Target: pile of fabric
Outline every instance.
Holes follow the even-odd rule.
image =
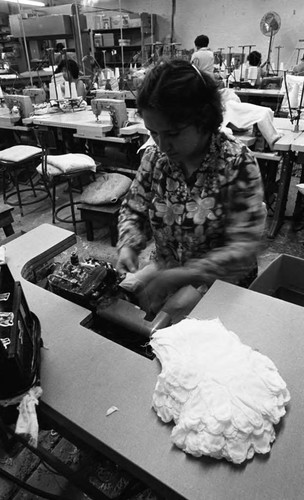
[[[219,319],[207,320],[185,319],[177,324],[157,331],[153,334],[150,343],[162,366],[153,395],[153,407],[162,421],[175,423],[171,436],[173,443],[185,452],[197,457],[204,455],[219,459],[224,458],[237,464],[253,457],[255,453],[268,453],[275,438],[274,427],[286,413],[285,407],[290,399],[290,394],[274,363],[266,356],[243,344],[235,333],[227,330]]]

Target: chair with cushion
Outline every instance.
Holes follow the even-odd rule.
[[[84,173],[88,173],[95,174],[97,165],[93,158],[85,154],[79,153],[71,153],[59,155],[52,155],[48,154],[49,150],[48,145],[49,130],[45,127],[40,127],[35,130],[38,143],[41,147],[43,152],[41,164],[36,168],[44,181],[51,189],[52,209],[52,223],[54,224],[57,220],[66,223],[72,223],[74,232],[77,233],[76,223],[83,221],[76,218],[75,207],[79,202],[74,199],[75,181],[78,183],[78,188],[82,193],[82,177]],[[69,194],[69,202],[57,207],[56,188],[58,184],[63,182],[67,182],[67,190]],[[60,213],[66,208],[70,208],[70,213],[66,218]]]
[[[41,162],[42,152],[42,148],[29,145],[16,145],[0,151],[0,169],[2,174],[3,203],[13,206],[19,206],[21,215],[23,217],[23,206],[39,202],[45,199],[49,194],[45,186],[38,186],[34,184],[33,177],[36,172],[36,167]],[[13,192],[7,192],[7,180],[13,184]],[[31,196],[22,194],[27,192],[31,192]],[[37,196],[37,192],[43,193],[41,196]],[[21,182],[26,187],[20,187]]]
[[[122,199],[128,190],[132,182],[130,178],[122,174],[116,173],[103,173],[99,178],[84,189],[80,199],[81,203],[79,207],[81,218],[85,222],[88,241],[93,241],[94,237],[93,227],[93,223],[96,222],[100,225],[108,225],[110,229],[111,244],[115,247],[117,240],[117,228],[118,216]]]

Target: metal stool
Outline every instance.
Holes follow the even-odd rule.
[[[84,172],[87,172],[87,170],[77,170],[77,171],[66,174],[63,173],[58,175],[53,176],[52,183],[52,223],[54,224],[57,220],[61,222],[68,223],[72,223],[75,234],[77,234],[77,229],[76,224],[84,220],[80,218],[76,218],[75,206],[81,203],[78,201],[74,201],[73,190],[75,190],[75,186],[73,186],[73,181],[75,178],[78,182],[79,187],[79,191],[82,192],[82,181],[81,177]],[[69,202],[66,203],[56,208],[56,187],[58,183],[63,181],[67,181],[67,188],[69,196]],[[61,211],[69,207],[71,211],[70,219],[64,218],[59,215]]]
[[[1,151],[0,152],[0,169],[2,174],[3,203],[13,206],[19,206],[21,216],[23,216],[23,206],[40,202],[50,195],[45,185],[44,187],[39,187],[35,186],[32,177],[35,172],[36,174],[36,168],[42,157],[42,151],[39,147],[27,145],[16,145]],[[20,175],[25,174],[30,187],[20,188]],[[12,180],[15,190],[8,194],[6,186],[7,176]],[[30,200],[24,198],[21,194],[29,191],[33,192]],[[41,192],[44,194],[38,197],[36,192]],[[17,196],[17,200],[11,200],[12,196]]]
[[[73,184],[73,180],[77,179],[80,192],[82,192],[82,176],[85,172],[94,175],[94,172],[85,166],[83,168],[79,167],[67,172],[61,171],[48,163],[48,159],[51,156],[48,154],[49,146],[49,136],[50,132],[47,127],[38,127],[35,131],[38,144],[41,146],[42,150],[41,166],[38,167],[38,171],[44,180],[44,183],[48,185],[48,189],[51,188],[52,212],[52,223],[55,224],[56,220],[65,223],[72,223],[74,232],[77,234],[77,229],[76,225],[78,222],[82,222],[82,219],[76,218],[75,206],[80,202],[74,201],[73,191],[75,188]],[[69,195],[69,202],[66,203],[56,208],[56,188],[59,183],[67,181],[67,188]],[[59,215],[61,211],[69,206],[71,211],[69,218],[64,218]],[[65,155],[52,155],[53,160],[57,156],[70,158],[71,154],[67,154]],[[96,162],[93,163],[97,166]]]

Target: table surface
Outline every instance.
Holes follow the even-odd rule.
[[[294,130],[295,127],[288,118],[278,118],[274,117],[274,125],[278,131],[282,132],[282,136],[274,145],[274,150],[279,151],[283,151],[296,150],[293,146],[297,140],[302,134],[304,130],[304,120],[300,120],[299,125],[299,130],[297,131]]]
[[[34,125],[45,125],[55,127],[65,128],[76,129],[80,126],[83,127],[85,126],[89,127],[102,128],[104,132],[108,131],[112,129],[112,123],[110,119],[109,113],[103,112],[100,116],[100,122],[97,122],[95,116],[92,111],[90,107],[82,110],[63,112],[58,112],[42,115],[35,115],[32,121]]]
[[[170,443],[171,424],[162,424],[151,407],[152,396],[160,366],[156,358],[152,361],[106,339],[80,325],[90,312],[25,280],[22,276],[29,272],[35,261],[43,262],[48,255],[55,255],[62,249],[75,243],[75,234],[46,223],[7,244],[7,261],[14,278],[20,280],[31,309],[40,319],[44,344],[46,348],[42,350],[42,381],[43,393],[41,406],[70,431],[86,440],[87,444],[104,453],[169,499],[214,500],[270,500],[299,500],[303,498],[304,444],[302,429],[304,420],[303,364],[304,340],[303,331],[304,311],[301,307],[236,286],[217,281],[193,311],[190,316],[203,319],[219,317],[225,326],[239,335],[242,341],[270,357],[277,366],[291,393],[291,402],[279,430],[270,454],[266,456],[256,456],[245,464],[240,466],[204,457],[198,459],[188,456]],[[105,412],[114,404],[119,410],[107,417]]]
[[[285,92],[281,92],[280,89],[252,89],[248,88],[238,89],[235,88],[234,90],[236,94],[240,96],[244,95],[253,96],[258,96],[279,97],[283,97]]]

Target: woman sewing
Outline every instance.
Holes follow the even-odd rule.
[[[75,82],[76,90],[78,97],[82,97],[85,98],[86,94],[86,88],[84,83],[79,77],[79,68],[78,63],[71,59],[66,59],[68,60],[63,60],[60,65],[60,69],[62,72],[64,80],[69,82],[71,83]]]
[[[220,131],[222,120],[222,107],[220,94],[214,79],[183,60],[161,61],[148,72],[137,93],[137,108],[156,144],[146,149],[135,178],[121,208],[118,227],[119,232],[117,268],[121,272],[129,271],[133,273],[137,270],[139,253],[146,245],[145,227],[150,223],[154,239],[156,268],[141,292],[142,303],[149,312],[158,312],[166,300],[180,288],[190,285],[203,293],[217,278],[247,287],[256,275],[258,250],[264,227],[265,213],[263,202],[263,188],[258,165],[247,147],[236,139]]]

